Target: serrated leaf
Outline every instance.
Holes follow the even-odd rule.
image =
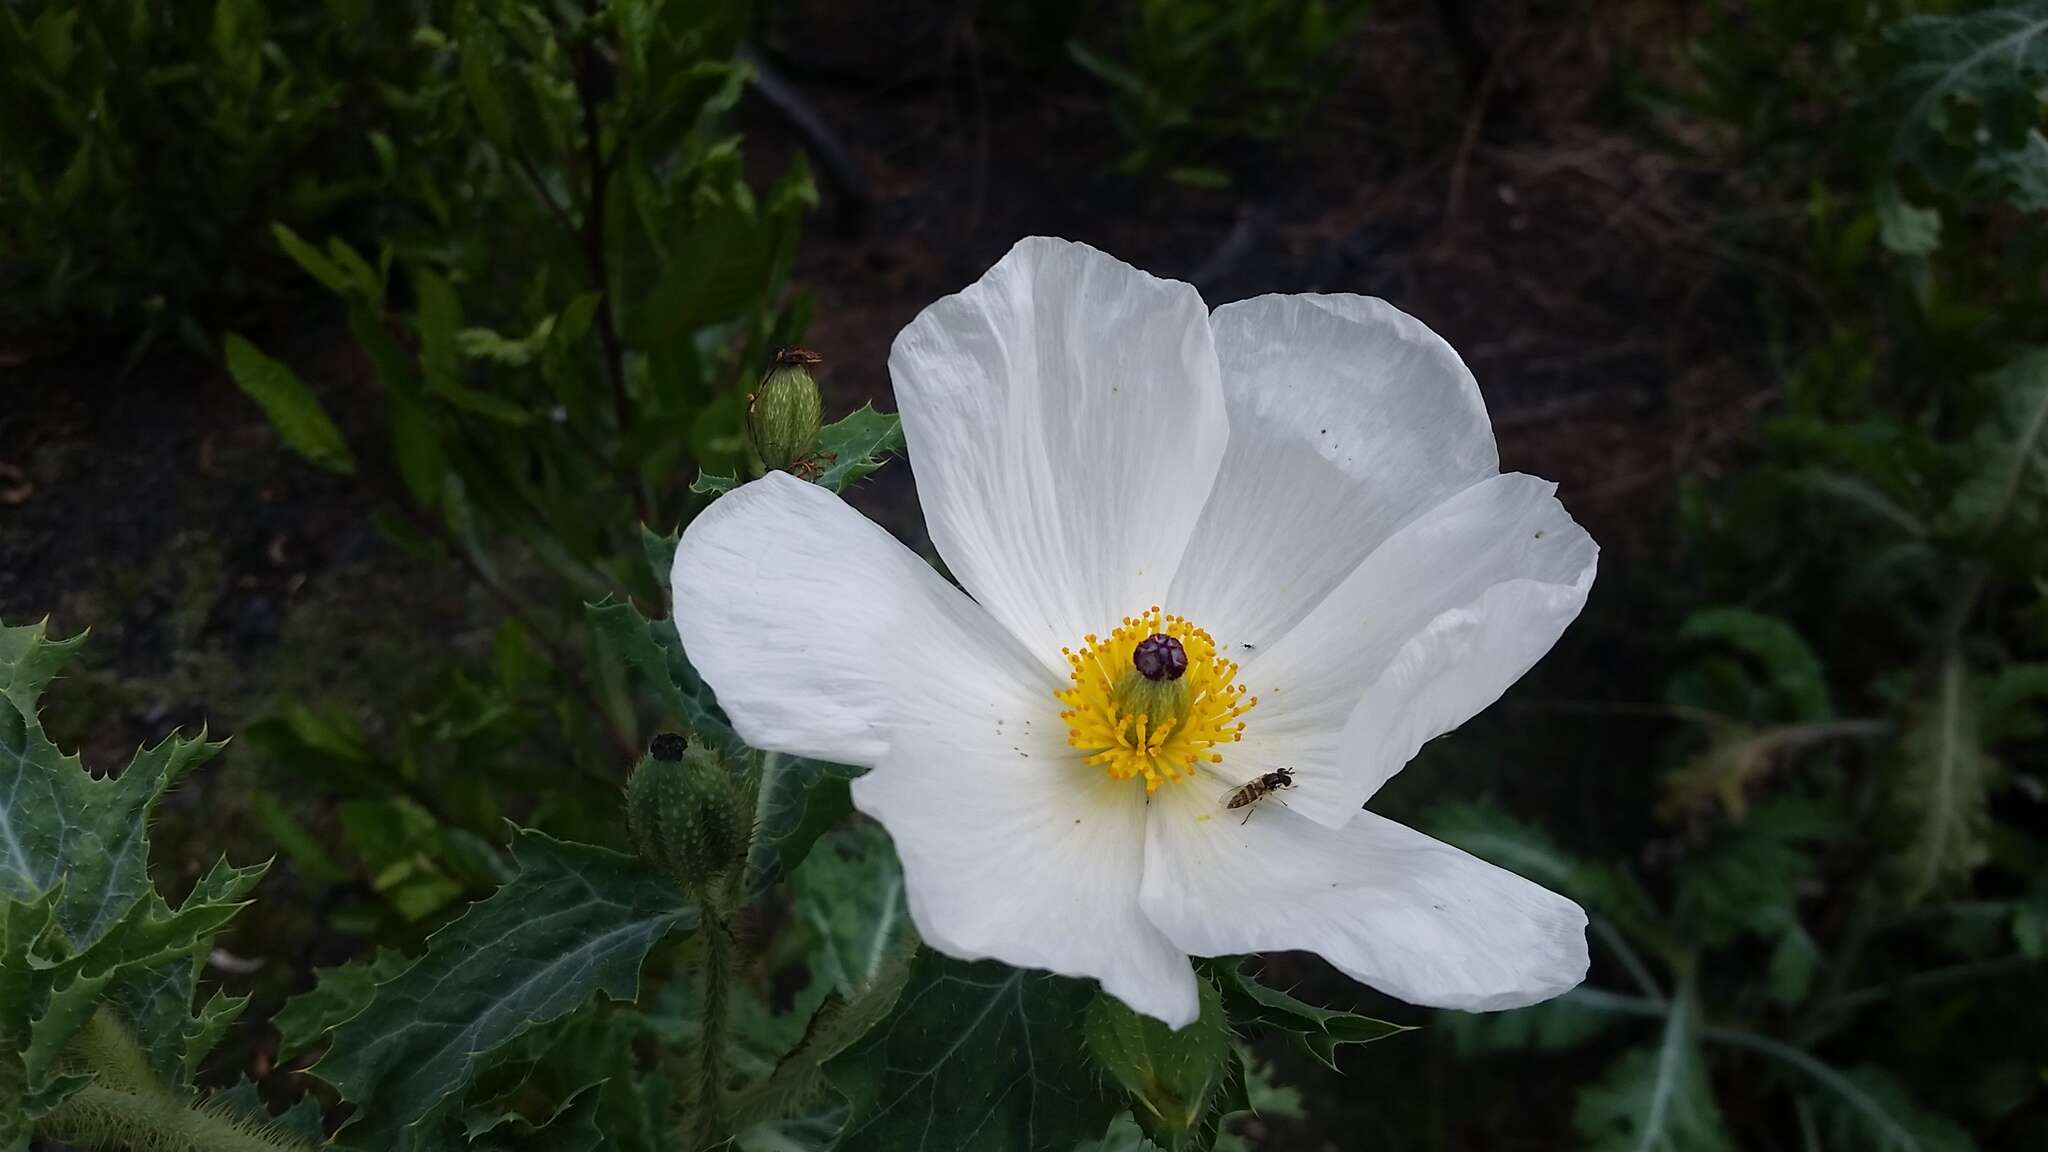
[[[1338,1050],[1347,1045],[1371,1043],[1413,1028],[1348,1012],[1312,1006],[1282,991],[1268,987],[1246,970],[1248,960],[1235,963],[1224,962],[1214,966],[1224,1003],[1233,1022],[1257,1024],[1288,1033],[1305,1053],[1332,1070],[1336,1070]]]
[[[224,337],[224,349],[228,370],[240,389],[259,404],[288,447],[312,463],[329,471],[352,475],[356,464],[339,430],[312,393],[290,368],[262,353],[240,335],[231,332]]]
[[[426,954],[402,974],[377,986],[366,1008],[335,1030],[328,1055],[312,1070],[359,1107],[342,1143],[378,1152],[415,1150],[442,1123],[491,1055],[534,1027],[565,1016],[601,992],[615,1001],[631,1002],[638,995],[640,966],[648,950],[669,931],[694,922],[694,914],[665,881],[640,869],[631,858],[605,849],[559,841],[533,830],[520,830],[511,849],[520,871],[513,881],[429,939]]]
[[[1781,719],[1816,723],[1834,715],[1825,672],[1817,655],[1792,624],[1778,617],[1736,606],[1722,606],[1697,611],[1688,616],[1679,631],[1679,640],[1694,644],[1719,644],[1745,655],[1764,675],[1766,684],[1782,711],[1781,717],[1758,716],[1749,719]]]
[[[1960,655],[1951,651],[1940,666],[1930,697],[1916,708],[1900,743],[1902,762],[1895,797],[1896,805],[1910,831],[1902,861],[1906,900],[1916,902],[1943,886],[1961,880],[1987,859],[1988,798],[1994,765],[1981,743],[1970,677]]]
[[[688,488],[692,494],[715,497],[720,496],[730,491],[739,484],[735,475],[701,471]]]
[[[860,409],[820,430],[818,441],[820,458],[830,458],[815,482],[835,492],[843,492],[847,487],[871,474],[905,449],[901,420],[897,414],[878,412],[866,403]]]
[[[916,961],[893,1012],[861,1040],[825,1065],[826,1076],[849,1103],[850,1114],[839,1152],[1068,1152],[1080,1141],[1100,1136],[1120,1106],[1082,1055],[1082,1016],[1095,991],[1091,984],[1038,972],[1018,971],[993,962],[969,963],[926,951]]]
[[[193,1016],[189,972],[214,935],[237,913],[265,867],[239,868],[217,863],[174,910],[157,893],[148,876],[148,823],[155,803],[178,775],[217,752],[219,745],[173,737],[142,751],[120,776],[95,778],[50,743],[36,716],[36,696],[55,674],[71,645],[48,642],[41,626],[0,627],[0,856],[0,1087],[21,1103],[0,1120],[0,1140],[17,1142],[27,1134],[21,1123],[59,1105],[89,1081],[73,1073],[66,1059],[68,1046],[124,987],[144,984],[154,970],[183,963],[183,1000],[164,999],[162,1011],[145,1015],[136,1066],[153,1058],[165,1080],[155,1091],[184,1092],[187,1072],[240,1005],[218,996]]]
[[[2036,513],[2020,521],[2030,525],[2038,522],[2040,505],[2048,496],[2048,348],[2032,348],[2018,356],[2001,369],[1980,377],[1977,383],[1992,400],[1992,412],[1972,433],[1964,453],[1980,465],[1957,490],[1951,502],[1950,516],[1963,531],[1984,540],[1990,538],[2025,509]]]
[[[684,726],[692,738],[732,759],[744,762],[752,754],[731,730],[711,691],[688,661],[673,621],[648,619],[629,603],[586,604],[585,617],[594,643],[626,667],[654,693],[664,713]]]
[[[329,1031],[357,1015],[370,1003],[376,986],[401,973],[413,962],[395,950],[381,949],[370,958],[318,971],[314,988],[289,999],[271,1020],[279,1035],[279,1058],[294,1058],[319,1042]]]

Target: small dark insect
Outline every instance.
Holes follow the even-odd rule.
[[[1294,787],[1293,768],[1284,767],[1254,778],[1227,796],[1224,805],[1226,809],[1252,808],[1264,797],[1277,791]],[[1248,811],[1242,823],[1247,823],[1252,813]]]

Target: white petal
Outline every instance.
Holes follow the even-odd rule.
[[[692,522],[679,542],[673,575],[674,615],[686,652],[745,741],[754,747],[861,765],[874,765],[888,747],[889,732],[911,714],[924,724],[949,719],[978,723],[988,716],[1047,706],[1057,685],[992,618],[888,534],[825,490],[777,471],[726,494]]]
[[[1282,950],[1312,950],[1355,979],[1414,1004],[1481,1011],[1520,1007],[1558,995],[1582,981],[1588,966],[1584,913],[1575,903],[1520,877],[1397,823],[1363,811],[1343,828],[1326,828],[1266,798],[1242,824],[1243,812],[1222,809],[1215,787],[1176,785],[1160,789],[1151,808],[1141,900],[1145,912],[1180,948],[1199,956]]]
[[[971,731],[931,729],[900,739],[876,770],[852,782],[854,804],[888,828],[903,863],[909,907],[922,939],[934,948],[962,959],[996,959],[1012,965],[1089,978],[1136,1010],[1182,1028],[1199,1014],[1195,978],[1188,960],[1139,910],[1137,896],[1145,842],[1144,789],[1076,761],[1054,713],[1046,723],[1009,719],[1000,733],[990,725]]]
[[[1553,497],[1555,485],[1520,473],[1494,477],[1462,491],[1391,536],[1285,636],[1247,662],[1241,677],[1260,702],[1248,717],[1244,741],[1230,749],[1222,769],[1238,780],[1285,765],[1296,769],[1297,788],[1288,801],[1296,811],[1332,827],[1340,826],[1429,740],[1458,726],[1495,700],[1549,649],[1581,609],[1593,579],[1599,549]]]
[[[889,363],[927,526],[953,577],[1056,673],[1066,674],[1059,649],[1163,600],[1212,481],[1228,432],[1206,310],[1192,286],[1154,278],[1085,245],[1035,237],[1021,242],[977,283],[928,307],[896,340]]]
[[[1230,441],[1213,490],[1180,567],[1168,603],[1244,656],[1277,640],[1394,531],[1455,493],[1499,471],[1495,443],[1477,384],[1456,353],[1423,324],[1379,299],[1350,295],[1263,296],[1216,309],[1212,321],[1230,426]]]

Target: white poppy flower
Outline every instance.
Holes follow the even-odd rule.
[[[973,286],[926,309],[896,340],[889,363],[928,529],[959,588],[826,490],[776,472],[721,497],[682,535],[673,576],[676,620],[687,651],[741,736],[756,747],[866,766],[852,799],[890,831],[904,867],[910,910],[923,939],[942,952],[1092,978],[1133,1008],[1179,1027],[1197,1016],[1196,978],[1187,957],[1305,949],[1361,981],[1416,1004],[1489,1011],[1540,1002],[1579,983],[1588,964],[1581,908],[1540,886],[1361,808],[1424,744],[1485,708],[1547,651],[1585,602],[1598,549],[1538,478],[1502,473],[1476,382],[1454,352],[1421,323],[1377,299],[1345,295],[1265,296],[1209,311],[1191,285],[1154,278],[1083,244],[1025,239]],[[1293,782],[1245,809],[1226,807],[1244,785],[1287,768]]]

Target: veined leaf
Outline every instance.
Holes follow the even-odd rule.
[[[874,472],[890,459],[904,451],[905,445],[900,418],[897,414],[878,412],[865,403],[860,409],[823,428],[819,435],[819,453],[831,457],[815,482],[835,492],[840,492]]]
[[[1599,1081],[1582,1090],[1574,1114],[1574,1124],[1593,1152],[1733,1152],[1735,1145],[1728,1134],[1705,1072],[1693,1024],[1694,999],[1689,986],[1683,988],[1665,1019],[1662,1035],[1654,1048],[1635,1048],[1624,1054]]]
[[[1959,653],[1949,652],[1940,667],[1930,698],[1919,705],[1901,740],[1903,761],[1895,803],[1911,831],[1902,863],[1908,901],[1916,901],[1948,883],[1965,877],[1986,859],[1987,804],[1993,765],[1980,740],[1971,679]]]
[[[969,963],[926,951],[919,956],[893,1012],[855,1045],[826,1064],[826,1076],[850,1104],[850,1117],[838,1147],[843,1152],[1070,1152],[1078,1142],[1100,1136],[1121,1106],[1083,1056],[1083,1012],[1096,993],[1092,984],[989,962]]]
[[[401,973],[413,962],[394,950],[382,949],[367,961],[357,961],[317,972],[315,988],[291,998],[271,1020],[280,1035],[279,1056],[288,1059],[308,1050],[338,1025],[354,1017],[369,1004],[377,986]]]
[[[1894,161],[1918,163],[1925,174],[1938,175],[1941,166],[1928,162],[1936,145],[1950,130],[1955,109],[1966,106],[1975,112],[1978,124],[1996,136],[2003,127],[2036,124],[2039,104],[2034,91],[2048,73],[2048,0],[2022,0],[1960,15],[1922,15],[1899,21],[1887,33],[1908,57],[1893,79],[1894,92],[1904,104],[1892,146]]]
[[[267,356],[238,334],[230,333],[223,338],[227,367],[238,386],[260,405],[289,448],[321,468],[343,474],[353,474],[356,464],[341,434],[313,394],[289,367]]]
[[[521,829],[512,846],[520,871],[513,881],[432,937],[422,958],[400,975],[376,986],[368,1005],[334,1031],[329,1053],[313,1070],[359,1107],[354,1121],[343,1133],[344,1144],[378,1152],[413,1152],[443,1122],[493,1054],[534,1027],[561,1018],[600,992],[617,1001],[633,1001],[638,993],[640,967],[648,950],[669,931],[694,923],[694,914],[667,883],[620,854]]]
[[[1950,513],[1958,526],[1977,537],[1992,537],[2022,509],[2037,509],[2048,496],[2048,348],[2035,348],[1979,381],[1995,399],[1996,409],[1973,434],[1967,452],[1985,464],[1955,493]]]
[[[174,737],[141,752],[119,777],[93,777],[51,743],[37,719],[37,699],[75,643],[48,641],[41,625],[0,628],[0,867],[0,1086],[10,1105],[0,1112],[0,1147],[17,1147],[27,1139],[28,1125],[88,1086],[65,1062],[66,1046],[96,1018],[119,1030],[118,1010],[140,1031],[129,1041],[138,1077],[159,1079],[149,1090],[181,1096],[189,1091],[189,1075],[242,1005],[218,995],[193,1012],[194,967],[216,933],[239,911],[264,869],[215,865],[174,910],[157,892],[148,877],[148,825],[155,803],[178,775],[217,752],[217,744]]]
[[[912,933],[902,872],[889,838],[878,825],[864,822],[823,837],[792,876],[795,915],[809,926],[818,941],[811,954],[812,978],[827,981],[842,997],[853,998],[878,978],[896,945]]]

